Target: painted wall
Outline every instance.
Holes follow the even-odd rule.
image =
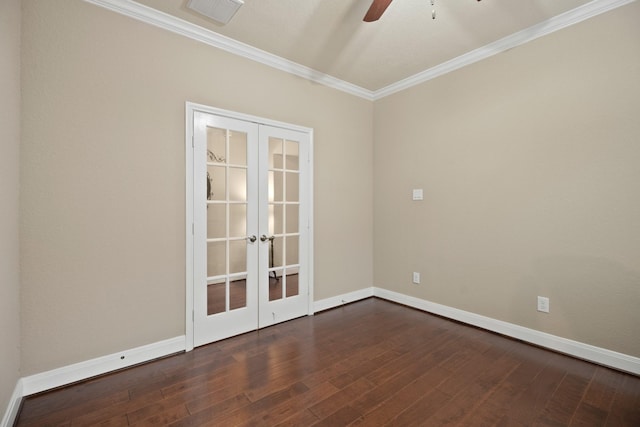
[[[636,2],[376,102],[374,114],[374,225],[374,281],[377,286],[634,356],[640,356],[640,119],[640,25],[640,3]],[[550,314],[536,312],[537,295],[550,297]],[[410,200],[412,188],[424,188],[424,202]],[[412,271],[422,272],[422,284],[411,284]]]
[[[6,408],[20,374],[20,312],[18,215],[19,209],[19,154],[20,132],[20,0],[8,0],[0,2],[0,77],[0,218],[0,344],[0,409],[1,414]]]
[[[185,157],[185,100],[314,128],[315,132],[315,300],[367,287],[373,283],[372,248],[372,177],[373,103],[310,82],[76,0],[53,2],[46,0],[24,0],[23,5],[23,126],[21,201],[21,245],[23,294],[22,357],[23,375],[29,375],[184,334],[185,326]]]
[[[315,128],[315,301],[374,285],[636,356],[640,355],[637,306],[640,301],[640,228],[638,119],[640,58],[637,2],[406,91],[371,103],[226,53],[77,0],[58,3],[45,0],[24,0],[22,22],[22,141],[20,155],[20,218],[22,375],[29,375],[183,334],[185,274],[184,237],[184,102],[190,101]],[[1,159],[17,159],[17,129],[3,146]],[[535,312],[536,294],[551,298],[551,314]],[[3,361],[0,369],[14,385],[19,364]],[[17,307],[1,313],[15,326],[0,331],[18,334]],[[2,183],[17,179],[17,165],[2,168]],[[16,229],[11,209],[1,212],[1,226]],[[6,270],[16,285],[4,288],[17,299],[17,267]],[[2,40],[15,47],[15,32],[3,24]],[[425,188],[424,202],[410,201],[411,188]],[[16,89],[15,78],[3,70],[0,84]],[[15,254],[19,243],[2,238],[2,250]],[[0,104],[11,111],[21,100],[15,93]],[[15,16],[17,1],[3,4],[2,16]],[[411,271],[422,272],[422,285],[411,285]],[[17,184],[5,186],[15,198]]]

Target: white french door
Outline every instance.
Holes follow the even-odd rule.
[[[311,199],[310,132],[259,123],[194,109],[192,119],[192,180],[192,244],[193,344],[197,346],[281,322],[310,313],[310,211]]]

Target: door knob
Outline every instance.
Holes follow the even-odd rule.
[[[262,236],[261,234],[260,240],[263,242],[268,241],[266,240],[272,241],[275,237],[276,236],[271,236],[267,237],[267,236],[263,234]]]
[[[250,242],[252,243],[256,241],[257,239],[258,238],[254,235],[250,236],[249,235],[246,239]]]

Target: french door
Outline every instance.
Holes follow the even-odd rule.
[[[193,111],[193,343],[197,346],[309,314],[310,242],[310,134],[306,132],[200,111]]]

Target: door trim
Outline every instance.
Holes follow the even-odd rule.
[[[314,292],[314,219],[313,215],[314,209],[314,199],[313,190],[314,186],[313,137],[313,129],[251,115],[231,111],[186,101],[185,108],[185,221],[185,256],[186,264],[185,287],[185,351],[191,351],[194,347],[194,295],[193,291],[194,271],[193,263],[194,259],[194,236],[193,232],[194,220],[194,187],[193,183],[194,163],[194,113],[197,111],[211,114],[279,128],[294,130],[308,134],[309,138],[308,168],[309,172],[308,186],[305,190],[309,197],[308,230],[308,240],[309,272],[308,301],[307,314],[311,316],[314,312],[313,296]]]

